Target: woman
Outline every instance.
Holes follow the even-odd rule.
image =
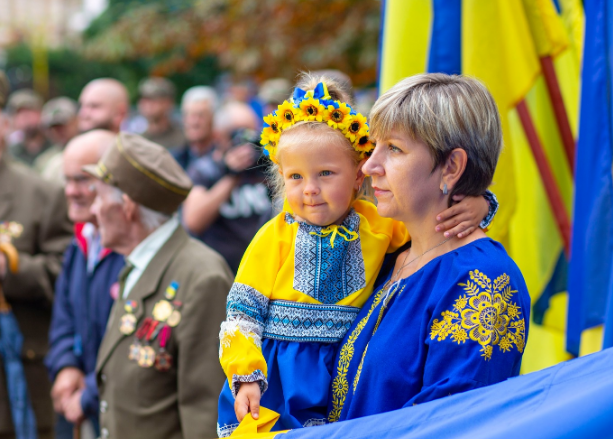
[[[436,213],[451,205],[455,194],[477,195],[483,193],[491,183],[502,145],[500,118],[494,101],[484,86],[474,79],[430,73],[405,79],[380,98],[371,112],[371,136],[376,139],[376,148],[362,170],[371,175],[380,214],[403,222],[414,239],[386,261],[373,294],[346,335],[337,359],[331,394],[329,421],[350,419],[397,409],[502,381],[518,374],[527,335],[530,300],[521,272],[502,247],[479,230],[463,237],[447,238],[436,230]]]

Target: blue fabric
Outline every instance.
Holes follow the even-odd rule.
[[[613,28],[613,6],[605,0],[587,0],[585,4],[586,31],[582,77],[580,124],[576,158],[576,167],[573,234],[569,277],[569,301],[567,335],[567,350],[576,356],[579,352],[581,334],[583,330],[603,323],[607,298],[612,296],[613,237],[613,184],[611,172],[612,158],[612,144],[611,77],[613,57],[610,53]],[[606,325],[605,346],[613,346],[613,328],[611,324]],[[607,314],[609,322],[613,322],[613,304],[610,300]]]
[[[95,375],[96,360],[99,347],[104,335],[113,300],[110,294],[111,286],[117,282],[119,273],[124,265],[124,257],[113,252],[101,259],[95,267],[93,273],[87,274],[87,257],[74,240],[65,252],[63,269],[56,283],[56,292],[49,335],[50,348],[45,360],[51,380],[55,380],[57,373],[64,367],[77,367],[85,373],[85,387],[81,400],[82,407],[85,414],[95,419],[98,415],[98,393]]]
[[[37,439],[37,427],[36,420],[30,399],[28,395],[28,391],[24,368],[21,359],[21,354],[23,343],[23,336],[19,329],[17,321],[12,312],[0,312],[0,357],[5,368],[6,384],[11,413],[16,439]]]
[[[462,0],[433,0],[433,20],[427,72],[432,73],[461,74],[462,72],[461,57],[462,53],[461,46],[461,40]]]
[[[519,373],[529,318],[530,299],[522,274],[500,244],[488,238],[482,238],[436,258],[409,277],[402,280],[388,297],[379,287],[364,306],[342,343],[335,364],[335,374],[330,395],[330,420],[352,419],[411,406],[502,381]],[[380,274],[380,278],[390,278],[389,272]]]
[[[338,343],[330,344],[302,342],[291,342],[264,338],[262,344],[262,351],[268,367],[268,379],[269,387],[262,397],[261,406],[275,411],[281,415],[272,431],[299,428],[305,425],[321,424],[325,423],[326,416],[328,392],[330,387],[333,364],[338,347]],[[218,422],[221,431],[225,427],[238,424],[234,411],[234,399],[230,388],[226,380],[219,401],[219,417]]]
[[[511,438],[532,439],[602,438],[611,436],[611,420],[613,416],[613,375],[610,368],[613,363],[613,348],[604,351],[557,365],[541,371],[518,377],[493,385],[419,405],[378,415],[328,425],[321,427],[296,430],[284,435],[283,439],[309,439],[313,438],[342,439],[348,438],[357,439],[369,438],[386,439],[474,438],[505,439]]]

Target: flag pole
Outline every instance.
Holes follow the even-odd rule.
[[[563,241],[566,256],[569,258],[571,229],[569,216],[545,153],[526,103],[523,98],[516,106],[517,111],[540,174],[561,236]]]
[[[575,171],[575,142],[570,125],[569,119],[563,99],[554,65],[551,56],[540,57],[540,61],[546,84],[552,104],[556,120],[570,169],[573,176]]]

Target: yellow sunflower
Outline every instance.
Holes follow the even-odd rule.
[[[281,130],[283,130],[291,126],[296,122],[297,110],[290,102],[284,100],[283,104],[279,105],[277,112],[277,117],[279,121]]]
[[[354,145],[354,149],[359,152],[363,154],[371,152],[374,148],[374,144],[370,141],[369,136],[369,131],[368,126],[365,125],[360,132],[358,132],[353,143]],[[350,135],[347,131],[346,136]]]
[[[278,128],[278,124],[275,120],[275,126],[272,125],[267,127],[264,127],[261,134],[261,144],[266,145],[270,143],[278,143],[281,132]]]
[[[367,127],[367,118],[360,114],[356,114],[358,115],[349,116],[349,120],[345,123],[346,127],[345,132],[346,136],[353,142],[354,142],[364,127]]]
[[[306,121],[313,121],[322,122],[326,115],[327,111],[325,107],[319,103],[319,100],[314,99],[310,97],[304,100],[300,103],[300,119]]]
[[[327,122],[329,126],[335,129],[340,129],[342,130],[346,128],[345,124],[351,110],[345,103],[340,103],[339,108],[335,108],[332,104],[328,106],[328,118]]]

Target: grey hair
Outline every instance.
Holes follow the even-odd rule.
[[[183,95],[181,104],[182,110],[188,104],[195,102],[199,102],[203,101],[208,102],[212,112],[218,107],[218,97],[217,93],[214,88],[207,86],[194,86],[185,91]]]
[[[485,86],[474,78],[442,74],[422,74],[403,79],[378,99],[370,112],[370,138],[383,140],[389,137],[393,131],[398,131],[425,143],[430,150],[433,160],[433,171],[445,163],[452,151],[457,148],[465,150],[468,158],[465,171],[449,193],[449,205],[453,203],[452,196],[458,194],[477,196],[483,194],[491,183],[503,143],[500,117],[495,101]]]
[[[138,206],[141,224],[145,227],[146,230],[150,232],[155,230],[171,219],[172,215],[167,214],[155,211],[142,205],[137,203]],[[124,192],[114,186],[110,186],[111,190],[111,199],[119,204],[123,204],[123,198]]]

